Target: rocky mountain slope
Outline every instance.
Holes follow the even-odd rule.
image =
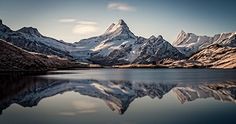
[[[229,47],[225,46],[217,45],[213,45],[201,50],[189,58],[189,60],[196,61],[200,62],[204,64],[204,66],[212,68],[236,68],[236,48]]]
[[[198,36],[192,33],[186,33],[183,31],[181,31],[179,35],[178,35],[176,40],[173,42],[173,46],[174,46],[184,54],[189,57],[190,56],[195,53],[202,49],[203,49],[209,46],[210,45],[216,44],[224,46],[236,47],[236,32],[223,33],[214,35],[213,37],[205,36]]]
[[[182,60],[173,60],[169,59],[165,60],[162,62],[163,66],[171,68],[225,68],[223,69],[232,68],[236,68],[236,48],[225,46],[223,46],[215,44],[216,45],[212,45],[205,48],[192,55],[190,58]]]
[[[49,55],[56,55],[60,57],[71,58],[73,57],[70,54],[70,50],[73,50],[73,45],[68,43],[51,38],[41,35],[37,29],[36,28],[28,27],[24,27],[16,31],[11,30],[11,29],[2,23],[2,21],[0,21],[0,39],[2,39],[15,45],[21,48],[31,52],[35,52],[44,54]]]
[[[50,70],[56,68],[63,68],[76,67],[83,66],[78,63],[73,62],[66,59],[64,59],[54,56],[49,56],[41,54],[29,52],[13,45],[12,44],[0,39],[0,71],[43,71]]]

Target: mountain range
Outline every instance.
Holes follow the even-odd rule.
[[[223,33],[214,35],[213,37],[205,36],[198,36],[192,33],[186,33],[183,31],[181,31],[179,35],[178,33],[177,39],[173,42],[173,46],[174,46],[182,53],[189,57],[190,56],[199,51],[211,45],[215,45],[216,44],[223,46],[236,47],[236,32]]]
[[[175,65],[173,67],[196,67],[229,68],[236,68],[236,65],[231,63],[236,62],[234,46],[236,48],[236,32],[224,33],[218,34],[212,37],[206,36],[198,36],[192,33],[186,33],[182,30],[172,45],[161,36],[150,36],[148,39],[141,36],[137,36],[131,32],[127,24],[121,19],[116,23],[112,23],[104,33],[98,36],[92,37],[87,39],[83,39],[78,42],[70,43],[44,36],[35,28],[31,27],[24,27],[18,30],[14,31],[0,21],[0,38],[14,45],[30,52],[34,52],[49,55],[54,55],[72,60],[109,66],[117,65],[138,64],[158,64]],[[220,56],[228,56],[230,61],[224,61],[218,58]],[[209,56],[209,54],[215,54],[215,56],[211,56],[211,58],[206,57],[203,62],[200,56]],[[219,64],[215,65],[214,60],[216,59],[220,63],[224,63],[224,66],[218,66]],[[179,63],[184,63],[186,62],[193,66],[183,66]],[[214,51],[211,46],[219,47],[218,51]],[[206,53],[207,49],[212,49],[210,53]]]

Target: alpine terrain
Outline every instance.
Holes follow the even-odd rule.
[[[36,28],[30,27],[24,27],[18,30],[14,31],[5,25],[0,20],[0,38],[14,45],[27,51],[48,55],[53,55],[68,59],[82,62],[98,64],[107,66],[122,65],[144,65],[150,64],[155,65],[162,64],[162,67],[195,67],[228,68],[234,68],[236,67],[234,63],[236,60],[235,56],[236,38],[236,32],[223,33],[214,35],[213,37],[207,36],[198,36],[192,33],[186,33],[182,30],[172,45],[160,35],[156,36],[150,36],[148,39],[141,36],[137,36],[131,32],[124,20],[120,19],[117,23],[112,23],[102,35],[85,39],[83,39],[74,43],[69,43],[42,35]]]

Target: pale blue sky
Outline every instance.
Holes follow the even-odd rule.
[[[111,23],[119,20],[120,19],[124,19],[134,34],[146,37],[153,35],[157,35],[161,34],[167,40],[171,42],[175,39],[178,33],[182,30],[202,35],[204,34],[212,36],[217,33],[236,31],[236,19],[235,15],[236,11],[235,6],[236,2],[233,0],[221,0],[223,1],[215,0],[39,0],[0,0],[0,17],[3,21],[6,24],[10,27],[15,30],[25,26],[29,26],[36,27],[44,35],[70,42],[78,41],[81,39],[102,34]]]

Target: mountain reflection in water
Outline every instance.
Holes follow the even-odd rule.
[[[165,94],[171,91],[173,92],[181,103],[184,103],[189,101],[193,101],[200,98],[213,98],[216,100],[231,102],[236,103],[236,81],[229,81],[209,83],[205,82],[203,83],[191,84],[185,83],[162,83],[151,81],[129,81],[121,80],[123,81],[113,80],[93,80],[95,79],[67,80],[47,79],[43,78],[28,76],[15,75],[13,76],[7,76],[1,77],[0,94],[0,112],[2,115],[2,111],[6,109],[12,104],[16,103],[24,107],[29,107],[36,106],[42,99],[60,94],[69,91],[73,91],[79,93],[79,94],[97,98],[104,100],[108,107],[113,111],[123,114],[127,109],[132,101],[133,101],[137,98],[148,96],[153,99],[155,98],[162,99]]]

